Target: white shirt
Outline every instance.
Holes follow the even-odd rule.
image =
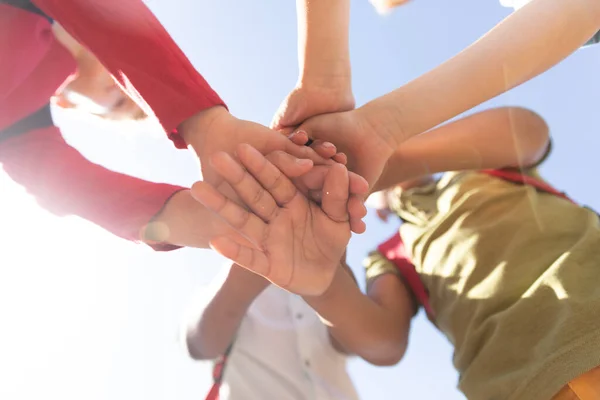
[[[358,396],[346,370],[346,356],[341,354],[332,347],[327,330],[314,311],[299,296],[293,295],[271,284],[258,296],[250,307],[241,324],[226,366],[220,393],[220,400],[358,400]]]

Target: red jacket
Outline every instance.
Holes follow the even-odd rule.
[[[142,98],[151,108],[172,140],[178,148],[186,148],[185,143],[177,133],[177,126],[198,111],[224,103],[191,64],[158,21],[141,0],[33,0],[36,5],[94,53],[134,98]],[[33,195],[43,207],[58,215],[77,215],[103,227],[118,236],[137,241],[141,229],[181,187],[149,182],[110,171],[85,159],[79,152],[65,143],[57,127],[44,127],[0,140],[0,160],[6,172]],[[0,3],[0,115],[0,131],[40,109],[75,70],[75,61],[66,49],[55,40],[48,20],[42,16]]]

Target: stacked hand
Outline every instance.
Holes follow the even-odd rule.
[[[285,289],[301,295],[319,295],[329,287],[350,238],[350,219],[361,219],[367,212],[359,198],[349,196],[349,175],[345,166],[339,163],[329,166],[323,182],[323,197],[320,205],[310,200],[299,191],[290,178],[301,176],[313,168],[312,160],[299,159],[280,151],[274,152],[265,157],[253,147],[244,144],[237,147],[238,162],[226,153],[221,152],[213,156],[212,161],[221,176],[235,191],[249,209],[245,209],[226,197],[213,186],[205,182],[194,184],[193,192],[196,199],[220,216],[246,239],[246,243],[240,242],[235,234],[214,238],[210,244],[217,252]]]
[[[397,147],[393,133],[382,123],[378,123],[374,116],[362,109],[357,109],[352,111],[321,115],[310,118],[299,127],[296,133],[303,137],[307,134],[310,138],[319,139],[319,143],[327,141],[334,143],[340,151],[344,152],[347,157],[347,165],[350,170],[365,178],[369,184],[370,188],[373,188],[384,169],[389,158]]]
[[[304,134],[297,135],[291,140],[259,124],[241,120],[234,117],[221,107],[216,107],[211,109],[204,111],[183,125],[185,139],[196,152],[201,164],[201,169],[204,180],[217,186],[222,183],[222,179],[209,161],[212,155],[222,151],[234,156],[236,147],[239,143],[248,143],[264,154],[280,150],[299,158],[312,160],[315,165],[323,168],[316,168],[309,174],[294,181],[303,193],[320,198],[320,191],[326,170],[325,166],[330,166],[336,162],[330,158],[336,156],[336,148],[333,144],[321,141],[310,147],[302,146],[309,138]],[[368,190],[368,185],[363,178],[354,173],[350,173],[350,193],[354,195],[365,195]],[[337,155],[336,160],[344,159],[343,155]]]
[[[350,170],[365,178],[372,189],[381,174],[389,157],[398,145],[394,140],[397,132],[390,131],[392,124],[385,123],[387,117],[384,110],[377,110],[361,108],[354,111],[354,100],[348,79],[340,84],[336,84],[326,87],[315,85],[306,85],[295,88],[283,101],[273,119],[271,127],[287,135],[293,131],[297,138],[292,140],[296,143],[301,143],[307,136],[314,140],[313,149],[326,157],[332,156],[323,152],[323,143],[333,143],[341,153],[333,156],[334,160],[347,164]],[[299,158],[304,155],[296,154]]]

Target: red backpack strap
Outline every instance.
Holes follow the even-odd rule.
[[[213,367],[212,375],[213,379],[213,384],[210,389],[206,397],[206,400],[219,400],[219,393],[224,373],[228,358],[233,346],[233,342],[227,349],[223,355],[216,361]]]
[[[435,315],[429,301],[429,294],[422,282],[419,275],[416,270],[414,265],[410,260],[399,233],[396,233],[393,237],[378,246],[378,250],[385,258],[394,263],[417,300],[424,308],[430,320],[434,319]]]
[[[573,203],[576,203],[564,193],[557,190],[547,183],[516,170],[506,169],[497,169],[493,170],[483,170],[479,172],[515,183],[523,184],[531,186],[541,191],[560,197]]]

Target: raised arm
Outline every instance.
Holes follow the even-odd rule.
[[[177,128],[181,123],[202,110],[216,106],[223,106],[223,102],[199,73],[195,69],[156,18],[141,0],[34,0],[35,4],[54,19],[79,42],[91,50],[127,91],[130,96],[141,104],[147,103],[151,109],[146,106],[145,111],[152,111],[178,147],[185,148],[186,144],[177,134]]]
[[[190,319],[185,321],[184,331],[186,348],[190,356],[195,360],[213,359],[223,354],[231,343],[249,307],[256,298],[269,284],[267,280],[237,265],[233,264],[219,284],[213,296],[207,304],[196,310],[191,310]]]
[[[271,125],[274,129],[286,131],[294,128],[306,119],[312,116],[325,113],[350,110],[354,108],[354,99],[351,86],[351,71],[349,49],[350,0],[296,0],[298,28],[298,52],[299,74],[296,86],[283,102],[274,117]]]
[[[600,29],[600,3],[596,0],[534,0],[513,13],[473,44],[449,60],[427,73],[398,89],[363,106],[373,117],[373,124],[384,129],[394,148],[406,139],[429,129],[546,71],[578,49]]]
[[[491,169],[509,167],[526,167],[534,164],[542,158],[549,146],[549,129],[545,122],[538,114],[526,109],[514,107],[503,107],[480,112],[441,126],[423,134],[414,137],[401,144],[388,161],[386,168],[376,186],[377,191],[408,180],[440,172],[476,169]]]
[[[226,234],[236,235],[231,229],[210,211],[193,199],[189,190],[178,186],[151,182],[111,171],[86,159],[75,149],[66,143],[57,127],[50,127],[38,129],[0,141],[0,161],[5,172],[17,183],[24,186],[42,207],[59,216],[76,215],[98,225],[119,237],[134,241],[146,241],[158,250],[169,250],[181,246],[208,248],[209,240],[213,235]]]
[[[596,0],[534,0],[521,9],[513,13],[484,36],[460,53],[434,69],[394,91],[370,102],[354,111],[320,116],[309,119],[300,128],[308,133],[312,138],[331,141],[348,155],[348,165],[350,169],[365,177],[372,186],[377,181],[389,157],[403,142],[444,122],[542,73],[572,53],[597,32],[600,27],[600,3]]]

